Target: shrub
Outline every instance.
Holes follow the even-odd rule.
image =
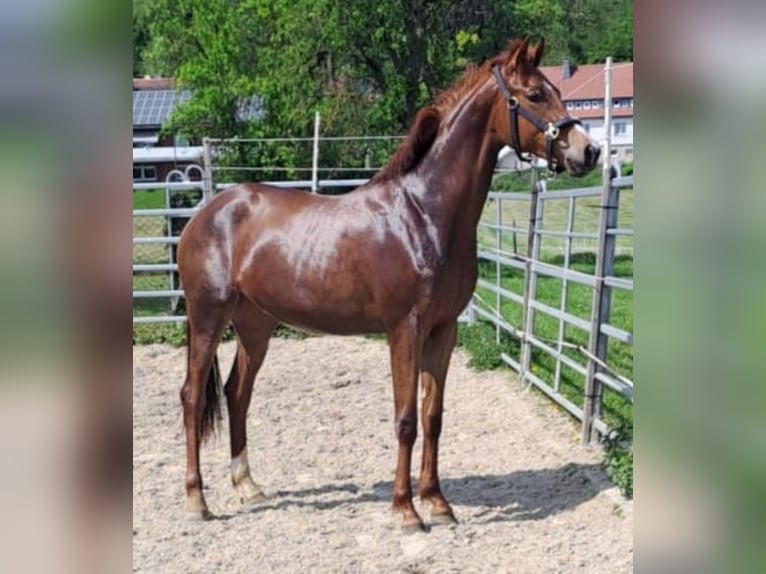
[[[605,451],[605,460],[604,465],[606,473],[615,485],[620,489],[624,496],[633,498],[633,425],[624,425],[613,430],[601,440]]]
[[[477,370],[490,370],[495,369],[503,365],[503,361],[500,357],[501,352],[504,350],[503,345],[496,342],[496,335],[494,327],[485,322],[478,322],[473,325],[459,325],[458,332],[458,339],[457,344],[465,349],[470,356],[469,365]]]

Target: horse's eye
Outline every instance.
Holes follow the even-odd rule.
[[[541,102],[545,100],[545,95],[542,91],[538,90],[534,90],[536,91],[533,91],[529,94],[528,99],[532,102],[537,103]]]

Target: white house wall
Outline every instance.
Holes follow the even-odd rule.
[[[612,137],[611,141],[613,146],[633,146],[633,118],[613,118],[613,124],[622,123],[626,126],[624,134]],[[591,137],[603,145],[605,142],[606,137],[604,123],[604,119],[583,119],[583,125],[588,131]]]

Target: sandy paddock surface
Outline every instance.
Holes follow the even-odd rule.
[[[274,338],[256,385],[248,420],[249,456],[254,478],[271,498],[250,508],[239,505],[230,483],[228,428],[202,448],[202,468],[208,505],[217,518],[208,522],[188,522],[184,517],[185,449],[178,392],[184,378],[185,350],[158,345],[133,348],[133,572],[290,572],[511,572],[515,573],[562,572],[614,573],[633,571],[632,503],[624,501],[599,469],[599,451],[578,446],[578,427],[544,400],[521,387],[510,372],[478,373],[468,369],[466,356],[458,350],[453,356],[447,387],[440,456],[442,488],[461,523],[407,535],[398,530],[398,520],[389,510],[395,455],[392,395],[387,345],[363,338],[317,337],[299,341]],[[220,346],[221,369],[227,374],[235,348],[232,342]],[[413,457],[413,480],[420,468],[420,436]],[[428,509],[418,506],[427,523]]]

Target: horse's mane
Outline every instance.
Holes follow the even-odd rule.
[[[462,75],[455,84],[438,94],[433,105],[445,116],[449,111],[462,100],[464,96],[474,88],[484,76],[484,72],[489,69],[489,64],[486,63],[480,66],[469,64]]]
[[[400,146],[384,168],[372,178],[370,182],[378,182],[390,180],[402,176],[411,171],[417,166],[430,149],[437,135],[441,120],[441,114],[436,108],[428,106],[419,110],[410,128],[406,139]]]
[[[438,95],[433,105],[422,108],[417,114],[409,130],[407,137],[394,154],[388,164],[371,179],[372,182],[386,181],[400,177],[413,170],[422,160],[428,152],[435,140],[443,117],[476,83],[481,75],[479,67],[470,65],[456,84]]]
[[[481,65],[469,64],[462,75],[454,85],[448,88],[439,94],[434,102],[434,106],[441,112],[442,116],[446,116],[449,111],[462,100],[464,96],[476,87],[485,78],[493,65],[498,65],[502,66],[508,63],[512,53],[524,46],[525,42],[521,40],[512,40],[509,44],[507,49]]]
[[[428,152],[435,140],[442,120],[454,106],[458,104],[479,82],[485,78],[491,66],[495,64],[505,64],[509,59],[511,54],[524,43],[519,40],[514,40],[509,44],[509,48],[492,59],[487,61],[480,66],[469,64],[461,77],[456,83],[439,94],[432,105],[419,110],[410,128],[406,139],[399,147],[386,166],[370,180],[376,183],[393,179],[400,177],[413,170],[422,160]]]

